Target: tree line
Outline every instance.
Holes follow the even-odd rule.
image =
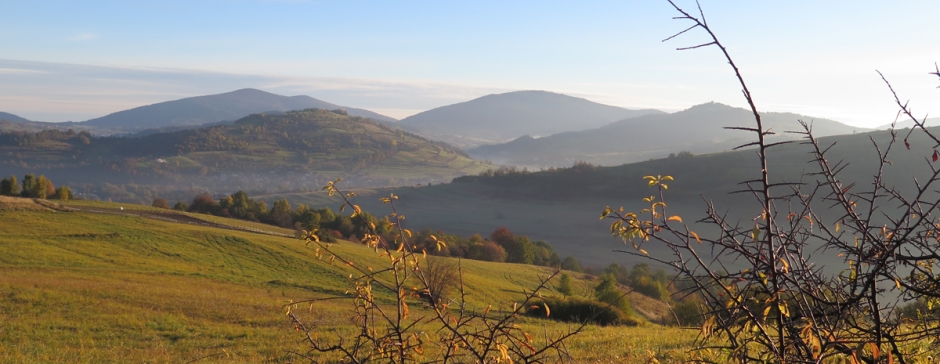
[[[367,212],[361,212],[361,219],[335,212],[328,207],[314,208],[301,204],[293,208],[287,199],[275,200],[270,208],[265,201],[252,199],[243,191],[239,191],[218,200],[208,193],[196,195],[189,204],[181,201],[171,207],[165,198],[154,198],[151,206],[258,222],[293,229],[299,233],[303,231],[316,231],[316,235],[323,241],[333,242],[338,239],[359,240],[370,230],[370,224],[376,226],[376,232],[387,242],[393,241],[397,231],[387,217],[378,218]],[[457,257],[466,259],[557,267],[579,265],[576,258],[570,256],[563,260],[546,241],[533,241],[527,236],[514,234],[506,227],[498,227],[486,238],[477,233],[467,238],[428,229],[415,233],[412,242],[416,249],[431,255]],[[446,241],[444,245],[438,247],[438,240]]]
[[[11,175],[9,178],[5,178],[0,181],[0,195],[9,196],[31,198],[68,200],[73,199],[73,194],[71,190],[68,186],[63,186],[56,188],[51,180],[41,175],[37,177],[33,174],[26,174],[23,179],[22,186],[18,181],[15,175]]]

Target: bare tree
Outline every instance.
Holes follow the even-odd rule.
[[[672,266],[691,287],[685,293],[701,297],[706,312],[697,345],[697,360],[705,362],[751,362],[816,363],[841,359],[857,363],[907,363],[936,349],[940,326],[936,316],[924,315],[908,318],[899,315],[899,307],[907,300],[918,299],[940,304],[940,234],[937,209],[940,203],[935,185],[940,172],[932,163],[939,159],[939,141],[889,87],[900,109],[899,114],[914,120],[915,126],[904,139],[905,148],[915,153],[907,137],[919,131],[934,143],[925,161],[926,179],[913,178],[917,189],[909,194],[885,183],[886,170],[898,139],[895,130],[890,131],[890,141],[880,144],[871,138],[876,172],[867,188],[859,181],[844,181],[841,177],[847,163],[826,158],[833,145],[822,145],[813,136],[811,124],[801,121],[801,134],[817,169],[804,174],[798,181],[776,182],[767,155],[787,141],[771,142],[767,139],[776,133],[765,128],[751,93],[731,56],[709,26],[699,5],[695,15],[669,1],[679,15],[675,19],[691,22],[691,26],[666,40],[696,29],[706,32],[711,41],[678,50],[718,47],[732,68],[755,120],[753,126],[733,126],[727,128],[753,133],[755,140],[737,148],[756,147],[760,178],[740,182],[743,188],[732,193],[750,195],[755,202],[753,211],[738,211],[756,219],[735,222],[706,199],[707,215],[697,222],[711,226],[715,234],[699,235],[678,216],[668,215],[664,198],[669,176],[647,176],[648,184],[659,191],[658,196],[648,199],[649,207],[637,213],[607,208],[601,217],[615,219],[610,231],[633,244],[634,249],[625,252]],[[643,246],[652,240],[666,247],[671,255],[650,257]],[[821,267],[813,262],[822,257],[840,257],[845,267]]]

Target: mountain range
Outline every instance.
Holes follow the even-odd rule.
[[[558,167],[569,166],[578,161],[604,165],[616,165],[664,157],[682,152],[688,152],[696,154],[726,151],[753,140],[753,133],[737,130],[729,130],[724,127],[748,126],[753,123],[752,111],[717,103],[705,103],[673,114],[657,113],[634,117],[587,130],[566,132],[539,138],[524,136],[507,143],[480,146],[468,151],[473,157],[511,165],[541,167]],[[790,113],[762,113],[763,126],[777,133],[770,138],[777,140],[800,138],[800,134],[786,132],[803,130],[797,120],[802,120],[812,124],[814,136],[819,137],[869,131],[862,128],[852,127],[835,121]]]
[[[584,99],[545,91],[517,91],[508,93],[489,95],[465,102],[436,108],[402,119],[398,124],[403,128],[429,138],[446,142],[452,145],[464,148],[470,148],[481,145],[508,141],[524,135],[538,135],[545,136],[563,132],[596,128],[618,120],[643,115],[653,115],[666,114],[662,111],[649,109],[633,110],[601,104]]]

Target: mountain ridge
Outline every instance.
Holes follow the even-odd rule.
[[[753,116],[750,111],[714,102],[709,102],[670,114],[651,114],[616,121],[598,128],[560,133],[540,138],[518,138],[506,143],[480,146],[468,151],[473,157],[514,165],[540,167],[563,167],[581,161],[604,165],[615,165],[665,157],[671,153],[687,152],[696,153],[710,153],[730,150],[751,140],[748,132],[724,129],[728,127],[751,125]],[[767,112],[762,114],[765,127],[776,133],[769,138],[776,140],[795,139],[800,135],[786,132],[802,130],[798,119],[813,123],[814,134],[819,137],[870,130],[848,126],[835,121],[790,113]]]
[[[549,135],[561,132],[587,129],[604,125],[614,121],[642,115],[663,113],[662,111],[650,109],[634,110],[601,104],[585,99],[547,91],[524,90],[483,96],[472,100],[431,109],[403,119],[397,124],[404,128],[430,138],[444,141],[459,147],[473,147],[483,144],[505,141],[524,135]]]

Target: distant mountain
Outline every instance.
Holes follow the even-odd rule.
[[[68,130],[49,130],[34,134],[0,133],[0,154],[9,158],[0,158],[0,169],[20,168],[75,183],[134,183],[150,185],[175,186],[181,184],[203,186],[211,190],[319,189],[329,180],[341,177],[356,186],[380,186],[446,182],[457,176],[479,173],[496,166],[474,160],[461,150],[386,126],[368,118],[353,116],[342,110],[307,109],[283,113],[253,114],[234,122],[171,132],[159,132],[133,137],[96,137],[84,131]]]
[[[724,129],[724,127],[735,126],[753,127],[753,116],[750,111],[717,103],[707,103],[671,114],[655,114],[636,117],[615,122],[596,129],[561,133],[537,139],[525,136],[503,144],[481,146],[468,151],[474,157],[512,165],[540,167],[555,167],[570,166],[578,160],[603,165],[617,165],[664,157],[672,153],[689,152],[696,154],[726,151],[753,140],[753,133]],[[818,137],[869,131],[869,129],[851,127],[835,121],[788,113],[777,113],[769,112],[761,114],[764,124],[777,134],[770,138],[781,139],[798,139],[801,135],[784,132],[803,130],[797,120],[812,122],[814,135]]]
[[[315,108],[327,110],[342,109],[347,111],[350,115],[366,117],[382,122],[395,122],[395,119],[366,110],[340,106],[307,96],[282,96],[255,89],[248,88],[221,94],[193,97],[143,106],[110,114],[106,116],[85,121],[84,124],[102,128],[116,128],[126,132],[167,127],[193,126],[224,121],[233,121],[255,113],[274,111],[285,111]]]
[[[0,120],[10,121],[15,122],[29,122],[30,120],[20,117],[16,115],[4,112],[0,112]]]
[[[906,120],[899,120],[895,125],[895,129],[902,129],[914,127],[914,122],[908,119]],[[940,126],[940,117],[936,117],[934,118],[930,118],[926,119],[925,126],[930,127]],[[892,124],[887,124],[875,128],[881,130],[890,128]]]
[[[639,110],[632,110],[596,103],[585,99],[544,91],[519,91],[501,94],[489,95],[465,102],[437,108],[408,117],[398,122],[402,127],[432,139],[444,141],[452,145],[466,148],[481,145],[508,141],[523,135],[540,135],[545,136],[562,132],[588,129],[602,126],[617,120],[643,115],[656,114],[664,114],[660,111],[651,109]]]

